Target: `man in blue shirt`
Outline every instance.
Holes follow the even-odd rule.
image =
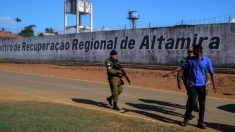
[[[177,68],[173,71],[163,76],[164,77],[166,77],[179,71],[182,69],[189,68],[190,70],[190,74],[189,78],[190,84],[190,96],[191,94],[190,105],[186,109],[184,120],[182,124],[183,126],[187,126],[189,121],[189,116],[191,115],[193,108],[194,104],[195,105],[197,94],[198,96],[199,106],[200,106],[198,123],[197,125],[199,128],[206,129],[206,125],[204,123],[205,104],[206,96],[206,91],[205,87],[206,83],[206,70],[208,70],[210,74],[213,86],[214,93],[216,90],[214,83],[214,71],[212,65],[211,60],[205,56],[203,56],[202,51],[203,49],[201,45],[195,45],[193,49],[193,50],[195,57],[193,57],[189,59],[185,62],[180,65],[181,66]]]

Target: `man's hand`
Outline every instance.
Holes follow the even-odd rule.
[[[215,94],[217,92],[215,87],[214,78],[213,74],[210,74],[213,86],[213,90]]]
[[[172,74],[173,74],[180,71],[181,69],[182,68],[178,67],[177,68],[169,73],[168,73],[164,75],[163,74],[163,78],[168,77]]]
[[[213,84],[213,90],[215,94],[217,92],[215,86]]]
[[[162,78],[169,77],[170,73],[168,73],[162,76],[164,77]]]
[[[118,70],[118,73],[122,75],[122,71],[120,70]]]

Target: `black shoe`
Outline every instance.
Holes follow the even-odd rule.
[[[112,97],[109,97],[105,100],[107,100],[110,106],[113,106],[112,99]]]
[[[188,119],[184,119],[184,120],[181,125],[182,126],[186,127],[187,125],[188,127],[189,121]]]
[[[120,111],[120,109],[117,105],[117,102],[114,102],[114,104],[113,109],[117,111]]]
[[[193,120],[191,119],[195,118],[195,116],[191,114],[189,116],[189,120]]]
[[[114,110],[119,111],[120,111],[120,108],[116,107],[113,107]]]
[[[202,129],[206,129],[206,125],[204,123],[200,122],[198,122],[197,127]]]

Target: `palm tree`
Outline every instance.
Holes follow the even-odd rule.
[[[18,32],[18,23],[21,22],[21,19],[17,17],[15,20],[17,24],[17,34]]]
[[[52,28],[45,28],[45,32],[48,33],[54,33],[54,29]]]

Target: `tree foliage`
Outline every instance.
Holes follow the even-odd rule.
[[[30,37],[34,36],[34,28],[37,26],[33,25],[28,25],[30,26],[25,26],[24,29],[17,35],[24,37]]]

